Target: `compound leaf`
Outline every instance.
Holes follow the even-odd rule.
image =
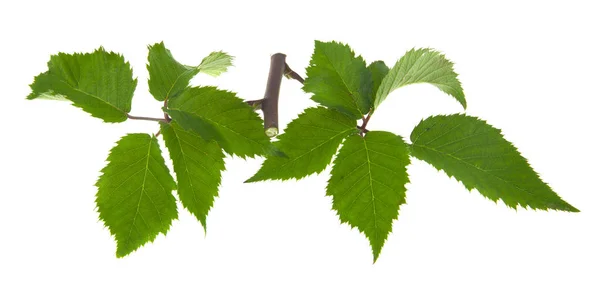
[[[250,106],[246,104],[232,92],[220,90],[215,87],[206,86],[206,87],[188,87],[177,97],[169,101],[167,111],[180,126],[187,130],[193,130],[208,141],[216,140],[227,153],[237,155],[241,157],[252,157],[265,154],[278,155],[277,149],[271,144],[269,139],[264,132],[262,120]]]
[[[466,109],[466,102],[462,87],[453,68],[453,63],[447,59],[443,54],[431,49],[423,48],[425,49],[413,49],[409,51],[400,59],[383,79],[378,89],[374,102],[375,110],[387,96],[394,90],[403,86],[416,83],[429,83],[458,100],[462,106]]]
[[[500,130],[493,127],[478,118],[460,114],[432,116],[422,121],[416,126],[411,135],[412,146],[411,154],[416,157],[427,162],[463,183],[468,190],[475,188],[484,196],[494,201],[501,199],[508,207],[515,208],[519,205],[526,208],[539,209],[545,210],[550,209],[577,212],[577,209],[561,199],[547,184],[542,181],[526,160],[511,143],[505,140]]]
[[[175,199],[172,194],[176,185],[166,166],[156,138],[146,134],[128,134],[119,140],[108,156],[108,165],[102,170],[102,174],[96,184],[98,188],[96,203],[100,218],[108,228],[117,241],[117,257],[124,257],[146,243],[154,240],[159,233],[166,234],[173,220],[178,217]]]
[[[337,212],[341,221],[347,223],[363,232],[370,241],[375,261],[377,260],[387,236],[392,229],[392,223],[398,216],[399,206],[405,202],[405,184],[409,181],[406,168],[409,163],[409,158],[407,146],[400,136],[388,132],[378,131],[369,131],[363,138],[358,135],[353,135],[347,138],[335,160],[327,187],[327,195],[333,196],[333,207]]]
[[[367,68],[364,60],[361,56],[355,57],[355,55],[348,45],[335,42],[326,42],[315,41],[315,49],[311,59],[310,65],[307,69],[307,77],[304,83],[303,90],[307,92],[313,93],[312,99],[324,106],[337,109],[357,119],[358,119],[368,112],[371,106],[372,98],[371,94],[372,86],[372,81],[371,74]]]
[[[185,208],[193,214],[201,223],[206,231],[206,218],[208,213],[214,202],[214,198],[218,196],[218,189],[221,179],[221,172],[225,169],[224,160],[224,156],[220,147],[215,141],[208,142],[194,132],[185,130],[174,121],[170,123],[161,123],[161,131],[167,148],[171,157],[178,184],[177,189],[180,200]]]
[[[357,131],[356,120],[338,111],[321,107],[307,109],[288,125],[284,133],[279,136],[279,141],[275,143],[276,147],[285,153],[287,157],[269,156],[264,162],[260,170],[251,178],[245,182],[251,182],[272,179],[280,179],[284,180],[292,178],[300,179],[311,174],[323,171],[330,162],[344,138]]]
[[[121,122],[127,120],[127,114],[131,109],[131,102],[137,83],[137,79],[133,79],[132,71],[130,66],[121,55],[100,48],[91,53],[78,53],[72,54],[60,53],[53,55],[48,63],[48,71],[42,73],[35,77],[34,81],[30,86],[32,91],[26,99],[67,99],[72,101],[73,105],[82,109],[90,114],[107,122]]]
[[[188,86],[191,79],[200,72],[203,72],[213,76],[217,76],[226,71],[227,67],[231,66],[232,61],[232,57],[223,52],[213,52],[203,59],[200,65],[196,66],[190,66],[184,65],[175,60],[171,53],[165,46],[163,42],[148,46],[149,50],[147,70],[149,71],[149,77],[148,84],[150,92],[157,100],[161,101],[175,97],[180,93]]]

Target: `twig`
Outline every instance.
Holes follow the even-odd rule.
[[[157,118],[149,117],[133,116],[129,114],[127,114],[128,119],[139,120],[153,121],[164,122],[169,122],[169,120],[165,118]]]
[[[264,98],[256,100],[249,100],[245,102],[256,110],[260,109],[263,111],[265,132],[270,138],[278,134],[278,103],[281,83],[283,76],[299,81],[300,83],[304,83],[304,79],[290,68],[285,61],[286,55],[281,53],[277,53],[271,56],[271,63]],[[146,117],[127,115],[128,119],[164,122],[168,123],[172,120],[165,110],[163,118]],[[164,100],[163,108],[166,109],[168,105],[168,98]],[[160,135],[160,129],[155,135]]]
[[[261,107],[264,117],[264,124],[265,132],[269,137],[273,137],[278,134],[278,102],[281,83],[285,68],[285,54],[277,53],[271,56],[271,63],[264,97],[261,103]]]

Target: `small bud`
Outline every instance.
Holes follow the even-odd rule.
[[[270,127],[265,130],[266,135],[271,138],[277,135],[278,133],[278,128],[274,127]]]

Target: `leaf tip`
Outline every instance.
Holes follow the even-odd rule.
[[[563,208],[560,208],[560,210],[570,212],[577,213],[581,212],[580,210],[566,202],[563,203],[565,204]]]
[[[261,179],[258,175],[257,177],[258,174],[258,173],[256,174],[244,181],[244,183],[252,183],[264,180],[265,179]]]
[[[374,265],[376,263],[379,256],[379,253],[373,253],[373,259],[372,264]]]
[[[115,254],[117,258],[121,259],[127,256],[135,250],[127,249],[125,249],[121,246],[117,245],[117,249]]]

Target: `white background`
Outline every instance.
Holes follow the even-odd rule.
[[[344,2],[312,1],[233,2],[121,1],[7,1],[0,4],[0,84],[2,92],[0,154],[0,299],[600,299],[600,221],[598,131],[600,48],[598,44],[599,11],[591,1],[552,2],[502,1],[492,5],[481,2],[379,1]],[[412,160],[406,201],[377,263],[373,265],[367,238],[348,226],[340,224],[324,191],[329,170],[301,181],[242,184],[260,167],[261,160],[228,159],[218,199],[208,217],[207,236],[198,222],[183,209],[168,233],[123,259],[116,259],[114,240],[98,218],[94,202],[95,182],[109,150],[122,135],[132,132],[154,133],[158,126],[141,120],[107,125],[65,102],[24,100],[34,76],[44,71],[50,55],[58,52],[91,51],[99,46],[126,55],[139,79],[131,114],[161,117],[160,104],[147,93],[146,45],[164,40],[179,61],[193,66],[211,51],[223,49],[236,57],[235,67],[218,79],[199,74],[194,84],[211,84],[235,91],[244,99],[262,99],[271,53],[286,52],[289,65],[304,77],[315,39],[347,42],[369,62],[380,58],[390,66],[411,47],[430,47],[441,50],[454,62],[468,100],[467,114],[481,117],[501,129],[560,196],[583,212],[577,213],[513,210],[465,190],[460,183],[420,161]],[[433,114],[462,112],[458,102],[429,85],[413,85],[392,93],[374,116],[369,128],[389,130],[406,137],[421,119]],[[314,105],[298,82],[286,80],[282,85],[279,123],[286,124],[305,108]]]

